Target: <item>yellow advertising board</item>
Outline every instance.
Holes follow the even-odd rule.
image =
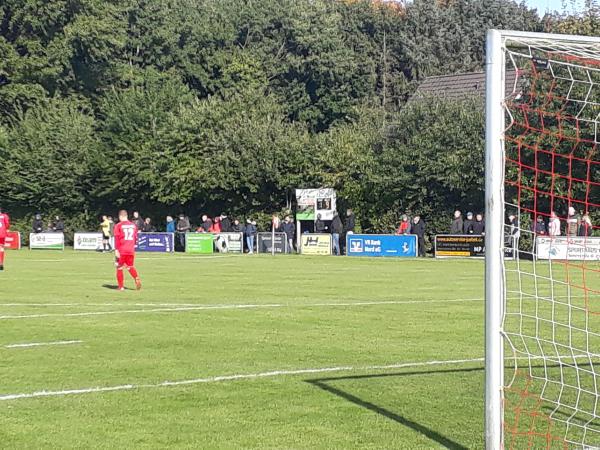
[[[332,255],[332,238],[330,234],[303,234],[301,241],[301,253],[305,255]]]

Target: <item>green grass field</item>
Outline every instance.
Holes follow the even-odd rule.
[[[198,448],[333,449],[366,448],[376,449],[483,448],[483,261],[408,260],[314,257],[140,255],[137,262],[144,284],[143,291],[116,292],[112,256],[92,253],[24,251],[7,253],[6,271],[0,274],[0,418],[0,448]],[[55,343],[61,341],[82,341],[64,345],[12,347],[23,343]]]

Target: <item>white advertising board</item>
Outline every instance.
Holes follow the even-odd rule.
[[[600,261],[600,238],[594,237],[558,237],[538,236],[536,244],[536,255],[538,259],[566,260],[585,261]]]

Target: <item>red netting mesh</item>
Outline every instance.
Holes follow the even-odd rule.
[[[507,369],[507,379],[515,380],[505,391],[505,448],[600,448],[600,147],[600,48],[559,45],[560,51],[547,41],[520,41],[506,46],[507,70],[515,74],[514,88],[507,97],[505,107],[509,127],[505,133],[505,206],[507,217],[504,252],[512,259],[505,262],[506,293],[504,327],[507,340],[507,354],[514,358],[509,365],[519,368],[516,373]]]

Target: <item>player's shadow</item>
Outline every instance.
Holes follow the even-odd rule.
[[[328,384],[336,381],[363,380],[391,377],[423,376],[430,375],[452,373],[459,373],[482,372],[483,368],[479,368],[450,369],[393,373],[379,374],[371,374],[324,378],[305,380],[308,383],[324,391],[337,396],[385,417],[411,429],[447,448],[461,450],[467,450],[467,447],[436,431],[426,426],[411,420],[406,417],[365,400],[339,388]]]
[[[114,290],[118,290],[118,286],[116,285],[107,284],[103,284],[102,287],[106,289]],[[131,288],[129,288],[125,287],[125,290],[131,290]]]

